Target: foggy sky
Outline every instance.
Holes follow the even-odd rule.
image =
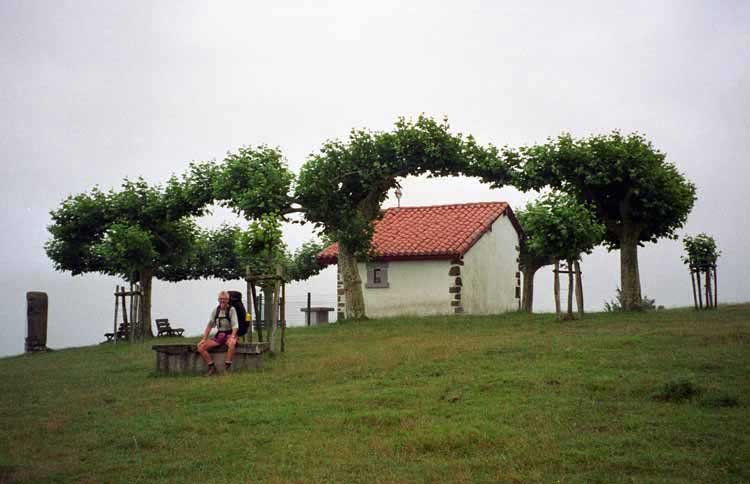
[[[480,142],[515,146],[538,142],[567,131],[578,137],[615,130],[643,132],[698,187],[698,201],[681,235],[706,232],[715,237],[722,253],[719,263],[719,301],[750,301],[750,264],[745,253],[749,204],[746,197],[750,139],[750,2],[278,2],[0,1],[0,191],[3,200],[0,295],[5,312],[0,355],[22,352],[25,329],[25,291],[47,290],[50,300],[50,345],[54,347],[96,343],[112,321],[112,295],[116,278],[55,273],[43,250],[50,213],[66,196],[100,186],[107,190],[131,176],[159,184],[194,160],[221,160],[228,150],[263,143],[281,147],[293,172],[327,139],[345,137],[352,127],[388,130],[397,116],[448,116],[454,130],[476,136]],[[642,292],[667,306],[689,305],[692,298],[680,241],[664,240],[640,250]],[[405,180],[402,206],[505,199],[517,209],[534,196],[509,187],[494,191],[469,178]],[[195,334],[201,329],[221,281],[154,285],[154,317],[168,317]],[[605,299],[611,299],[619,282],[619,255],[598,249],[583,260],[586,308],[600,310]],[[323,300],[335,294],[334,272],[330,271],[290,289],[295,298],[309,290]],[[545,269],[538,278],[535,305],[540,310],[552,309],[550,273]],[[293,249],[312,235],[309,228],[294,226],[286,229],[287,243]],[[235,220],[229,212],[219,209],[204,225]]]

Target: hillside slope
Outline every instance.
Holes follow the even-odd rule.
[[[106,345],[0,359],[0,482],[185,482],[189,481],[240,482],[255,480],[273,482],[540,481],[750,482],[750,305],[732,305],[715,311],[671,310],[642,314],[592,314],[582,321],[556,323],[550,315],[513,314],[491,317],[403,318],[288,330],[287,353],[266,361],[264,371],[217,378],[153,376],[154,355],[149,345]]]

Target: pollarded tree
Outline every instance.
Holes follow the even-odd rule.
[[[438,122],[422,115],[415,121],[399,118],[391,132],[376,132],[352,129],[348,141],[330,141],[324,144],[318,153],[311,155],[301,169],[295,195],[297,201],[304,209],[305,218],[323,232],[326,237],[339,243],[338,264],[343,277],[347,319],[361,319],[366,317],[361,281],[357,268],[357,260],[365,258],[370,248],[374,222],[381,214],[380,208],[389,190],[397,186],[399,177],[429,173],[434,176],[461,174],[471,164],[491,165],[490,160],[497,159],[497,150],[493,147],[480,147],[473,138],[451,133],[447,121]],[[495,163],[498,184],[502,182],[502,169]]]
[[[151,287],[153,277],[173,281],[191,278],[190,264],[197,230],[191,218],[202,215],[212,199],[213,164],[191,164],[188,173],[179,178],[172,176],[165,186],[149,186],[142,178],[135,181],[125,180],[120,191],[103,192],[95,187],[91,192],[71,196],[64,200],[58,209],[51,211],[52,224],[48,228],[52,238],[45,245],[46,252],[54,264],[56,270],[69,271],[74,275],[94,272],[119,276],[129,281],[141,283],[142,301],[139,307],[141,321],[148,336],[153,336],[151,325]]]
[[[599,221],[606,227],[605,244],[611,250],[620,249],[621,282],[624,310],[638,309],[642,300],[637,248],[645,242],[655,242],[660,238],[676,238],[676,230],[683,226],[696,198],[694,185],[681,174],[672,163],[666,161],[666,155],[656,149],[640,134],[623,135],[616,131],[606,135],[599,135],[577,140],[566,134],[544,144],[504,152],[501,168],[505,170],[510,166],[513,171],[513,184],[523,190],[538,189],[548,186],[573,195],[581,202],[591,205]],[[476,170],[487,182],[494,183],[493,172],[494,168],[490,162]],[[499,183],[506,183],[502,177]]]
[[[521,246],[520,263],[524,275],[522,301],[523,309],[528,312],[533,312],[533,286],[534,275],[539,268],[552,264],[559,260],[567,260],[569,270],[573,270],[574,263],[579,261],[581,254],[591,252],[593,248],[601,243],[605,228],[596,221],[594,214],[588,207],[578,202],[575,197],[565,194],[553,192],[529,204],[516,214],[526,236]],[[572,301],[569,297],[568,314],[572,318]],[[572,287],[569,287],[569,296],[573,295]],[[577,289],[581,290],[581,284]]]

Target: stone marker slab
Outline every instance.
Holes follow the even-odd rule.
[[[25,342],[25,351],[30,352],[45,351],[47,342],[48,299],[47,292],[30,291],[26,293],[27,307],[27,336]]]

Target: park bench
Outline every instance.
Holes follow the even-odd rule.
[[[171,328],[168,318],[161,318],[155,320],[156,325],[157,329],[157,337],[166,336],[183,336],[184,328]]]
[[[118,339],[125,339],[129,338],[130,332],[130,324],[121,323],[118,329],[116,334]],[[107,338],[107,342],[113,341],[115,337],[115,333],[110,332],[103,335]]]

